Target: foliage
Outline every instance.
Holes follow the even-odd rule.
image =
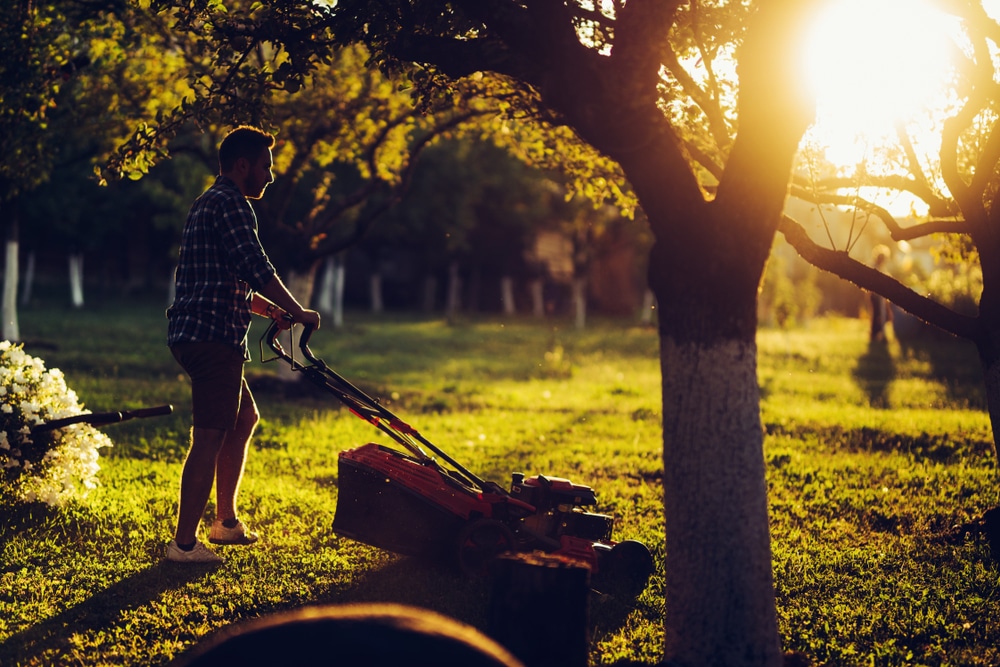
[[[409,89],[412,85],[402,72],[390,78],[367,66],[367,51],[360,45],[339,48],[305,80],[307,85],[292,92],[279,89],[270,92],[271,119],[280,140],[275,152],[275,170],[281,177],[258,207],[260,215],[277,235],[279,252],[285,262],[300,271],[320,260],[358,242],[368,234],[379,217],[398,201],[410,182],[419,154],[441,136],[461,131],[463,125],[497,113],[494,105],[478,98],[474,86],[464,86],[452,96],[418,106]]]
[[[31,428],[45,422],[81,414],[82,408],[75,392],[67,387],[62,372],[56,368],[47,370],[43,361],[25,353],[22,347],[3,340],[0,344],[0,466],[4,470],[0,482],[0,502],[10,507],[22,502],[42,501],[50,505],[62,505],[97,486],[98,449],[112,445],[107,436],[86,424],[75,424],[52,431],[33,433]]]
[[[160,105],[172,106],[179,103],[171,79],[177,62],[172,53],[152,43],[153,35],[137,30],[135,14],[123,0],[93,3],[76,0],[41,2],[17,1],[4,4],[0,29],[0,72],[5,83],[0,101],[0,198],[3,202],[22,192],[27,192],[48,179],[53,166],[80,161],[93,164],[105,158],[129,134],[131,124],[154,118]]]
[[[42,3],[41,7],[24,0],[4,4],[0,26],[0,71],[4,84],[0,99],[0,155],[0,201],[6,202],[23,189],[30,188],[46,178],[52,157],[45,144],[45,137],[49,129],[50,116],[59,106],[60,94],[65,84],[86,60],[76,48],[67,26],[75,22],[85,39],[96,26],[84,16],[67,15],[66,10],[73,11],[73,4]]]

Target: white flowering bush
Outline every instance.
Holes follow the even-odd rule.
[[[46,369],[43,361],[24,352],[22,347],[3,340],[0,344],[0,504],[41,501],[51,505],[58,505],[95,487],[100,448],[111,446],[110,439],[91,425],[75,424],[47,432],[32,433],[32,427],[50,421],[81,414],[84,410],[75,393],[67,387],[64,376],[59,369]]]

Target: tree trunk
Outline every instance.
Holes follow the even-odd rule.
[[[989,357],[980,350],[980,357],[983,369],[985,384],[987,405],[990,421],[994,435],[994,448],[995,454],[1000,460],[1000,446],[997,441],[997,435],[1000,431],[1000,358]]]
[[[544,318],[545,314],[544,293],[544,284],[541,279],[531,280],[530,287],[530,291],[532,299],[532,312],[534,317],[540,319]]]
[[[664,464],[664,499],[666,522],[666,593],[669,617],[666,640],[667,655],[678,664],[735,667],[742,665],[780,665],[781,655],[775,610],[756,363],[756,347],[752,341],[722,340],[704,344],[693,342],[679,343],[667,334],[661,337],[661,365],[663,380]]]
[[[502,276],[500,281],[501,293],[501,298],[503,314],[507,316],[512,316],[516,314],[516,306],[514,297],[513,280],[511,276]]]
[[[574,306],[575,320],[575,328],[581,330],[585,328],[587,311],[586,294],[586,278],[575,277],[572,282],[572,298]]]
[[[459,265],[457,261],[453,261],[449,264],[448,277],[448,284],[446,310],[446,318],[449,323],[454,322],[456,316],[461,306],[461,295],[462,283],[459,271]]]
[[[475,313],[479,312],[481,305],[482,274],[480,270],[474,268],[471,272],[468,284],[468,288],[465,291],[466,300],[464,306],[466,312]]]
[[[655,297],[652,291],[647,288],[644,292],[642,303],[642,310],[640,314],[640,322],[644,325],[651,325],[655,319],[653,319],[655,308]]]
[[[343,300],[345,276],[345,263],[340,255],[328,257],[323,263],[322,273],[316,301],[318,310],[331,318],[334,327],[339,328],[343,326]]]
[[[700,233],[715,224],[750,225],[738,215],[754,208],[746,197],[735,210],[710,204],[689,212],[688,218],[705,223],[686,227],[684,236],[656,243],[651,251],[649,281],[658,301],[662,382],[667,621],[665,625],[666,655],[670,664],[705,667],[778,667],[782,661],[775,610],[759,391],[756,364],[757,292],[773,232],[762,220],[756,234],[745,233],[737,242]]]
[[[84,306],[83,271],[83,254],[79,252],[74,252],[69,254],[68,261],[68,267],[71,303],[74,308],[79,309]]]
[[[371,312],[374,314],[380,314],[384,312],[383,290],[382,279],[382,274],[376,270],[370,275],[369,286],[371,306]]]
[[[426,314],[432,313],[434,310],[436,300],[437,282],[433,275],[427,275],[424,282],[422,305],[422,311]]]
[[[36,257],[34,251],[28,253],[27,260],[22,281],[20,303],[25,306],[30,304],[31,300],[35,275],[35,267]]]
[[[17,306],[17,292],[19,275],[18,256],[19,252],[18,223],[17,219],[12,219],[8,227],[6,243],[4,283],[2,302],[2,335],[3,339],[14,342],[20,341]]]

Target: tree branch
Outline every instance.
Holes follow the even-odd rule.
[[[906,227],[901,226],[892,214],[886,209],[862,197],[820,192],[805,188],[798,184],[793,184],[790,189],[790,194],[802,200],[814,203],[857,208],[879,219],[886,227],[894,241],[911,240],[935,233],[966,234],[972,233],[964,220],[952,219],[936,219]]]
[[[800,256],[811,264],[851,282],[859,287],[881,295],[916,317],[954,335],[977,343],[984,339],[985,334],[976,318],[959,314],[929,298],[920,295],[893,278],[852,258],[845,252],[828,249],[816,244],[798,222],[787,216],[782,216],[778,229]]]

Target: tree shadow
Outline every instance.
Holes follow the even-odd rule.
[[[12,635],[0,644],[0,664],[34,664],[42,653],[54,650],[65,654],[70,647],[71,634],[93,630],[98,630],[106,626],[109,618],[119,618],[123,612],[137,609],[149,604],[167,590],[177,588],[206,575],[215,569],[217,565],[178,564],[162,561],[123,579],[103,590],[95,593],[85,600],[44,621]],[[66,630],[72,628],[72,633]]]
[[[894,335],[900,346],[901,353],[906,357],[925,360],[930,364],[932,378],[944,386],[950,399],[971,409],[986,409],[985,391],[980,360],[974,344],[969,341],[955,337],[898,309],[894,309],[893,322]]]
[[[857,364],[852,373],[855,380],[860,387],[867,395],[869,403],[873,408],[889,408],[888,393],[888,388],[896,374],[895,365],[890,352],[888,342],[883,339],[871,341],[865,353],[858,360]]]

